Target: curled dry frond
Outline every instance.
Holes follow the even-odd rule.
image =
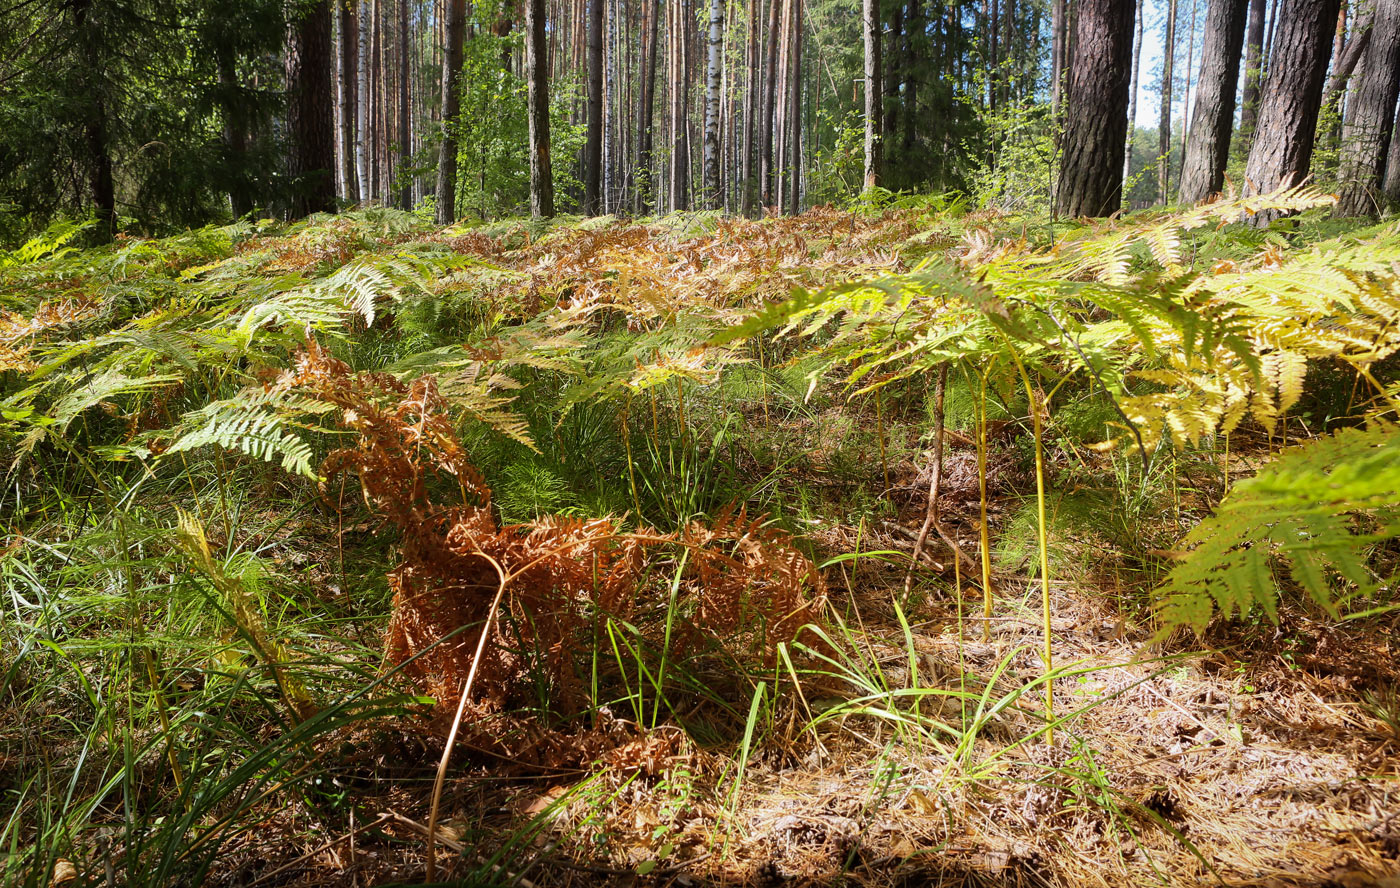
[[[358,434],[357,445],[331,452],[321,470],[327,479],[347,470],[357,472],[368,500],[397,526],[403,536],[401,563],[389,574],[395,602],[386,640],[386,660],[440,702],[439,715],[456,699],[469,672],[483,625],[490,623],[490,635],[476,679],[473,708],[478,716],[503,713],[543,679],[552,687],[557,710],[576,709],[582,692],[575,674],[575,652],[588,649],[583,633],[614,620],[639,626],[645,643],[660,646],[670,637],[674,651],[692,651],[713,643],[731,656],[772,658],[779,643],[791,640],[814,619],[825,588],[820,574],[787,535],[740,511],[723,514],[710,526],[694,522],[679,534],[663,534],[648,528],[627,531],[613,518],[544,517],[521,525],[499,526],[490,507],[491,492],[462,449],[431,374],[406,383],[384,373],[355,373],[312,342],[273,386],[288,394],[308,394],[340,409],[340,424]],[[675,578],[676,632],[669,637],[654,616],[662,595],[648,601],[647,589],[665,590],[665,577]],[[440,501],[443,480],[455,480],[460,502],[448,506]],[[504,584],[500,614],[488,610]]]

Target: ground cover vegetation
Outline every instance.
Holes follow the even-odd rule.
[[[253,0],[0,0],[0,886],[702,885],[1395,886],[1400,878],[1400,598],[1400,131],[1400,0]]]
[[[4,873],[15,884],[268,884],[464,880],[476,884],[561,884],[571,879],[1023,882],[1033,884],[1315,883],[1394,870],[1396,535],[1400,235],[1392,223],[1363,228],[1331,222],[1329,195],[1297,189],[1097,223],[1060,223],[927,199],[881,199],[758,221],[700,213],[637,221],[565,218],[442,228],[392,209],[239,224],[77,250],[80,225],[58,225],[7,256],[3,267],[4,493]],[[1299,214],[1283,229],[1259,230],[1239,218],[1284,209]]]

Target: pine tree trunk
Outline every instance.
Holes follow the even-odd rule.
[[[584,175],[584,198],[582,210],[585,216],[595,216],[601,214],[601,177],[603,118],[603,50],[604,0],[589,0],[587,36],[587,111],[583,169]]]
[[[1223,185],[1234,121],[1235,101],[1248,0],[1210,0],[1205,25],[1205,33],[1198,91],[1184,161],[1178,199],[1183,203],[1194,203],[1220,191]]]
[[[1372,38],[1362,60],[1348,99],[1342,135],[1340,174],[1341,189],[1334,213],[1339,216],[1377,215],[1383,203],[1380,194],[1396,113],[1397,98],[1400,94],[1400,0],[1374,0],[1374,17],[1371,30]]]
[[[653,124],[657,59],[659,0],[644,0],[642,32],[643,46],[639,63],[641,68],[636,127],[637,139],[637,184],[634,192],[636,212],[643,215],[651,211],[656,191],[657,176],[653,156]]]
[[[530,196],[532,217],[549,218],[555,214],[551,158],[549,103],[549,64],[546,41],[545,0],[525,0],[525,58],[529,128],[530,158]]]
[[[792,12],[792,63],[790,71],[790,107],[788,125],[790,136],[790,159],[789,163],[790,179],[788,198],[788,213],[795,215],[801,211],[802,129],[802,65],[803,35],[802,0],[791,0]]]
[[[1137,98],[1144,31],[1144,10],[1145,0],[1136,4],[1135,40],[1132,61],[1129,94],[1129,106],[1123,170],[1123,180],[1125,184],[1130,178],[1132,162],[1134,136],[1136,128]],[[1130,198],[1124,193],[1124,205],[1127,206]]]
[[[706,98],[704,112],[703,154],[704,204],[706,208],[715,209],[720,206],[720,110],[721,56],[724,22],[724,12],[722,0],[709,0],[706,79]]]
[[[1400,110],[1397,110],[1397,123],[1390,142],[1385,174],[1382,186],[1382,193],[1392,206],[1400,206]]]
[[[290,26],[286,54],[286,73],[288,88],[288,131],[290,147],[289,170],[295,182],[290,208],[294,218],[317,212],[335,212],[335,154],[332,61],[332,14],[329,0],[320,0],[306,8],[301,18]]]
[[[1170,158],[1172,139],[1173,72],[1176,43],[1176,20],[1178,0],[1168,0],[1168,5],[1164,46],[1163,72],[1161,87],[1161,101],[1158,134],[1158,203],[1165,204],[1168,199],[1170,180]]]
[[[446,50],[444,55],[441,78],[442,133],[439,149],[436,185],[436,218],[439,225],[448,225],[457,218],[455,201],[458,149],[456,129],[460,112],[460,95],[459,82],[463,66],[466,0],[446,0]]]
[[[93,235],[95,241],[102,243],[112,240],[118,226],[116,207],[114,167],[108,136],[107,108],[101,88],[92,90],[89,105],[85,108],[84,135],[87,150],[88,184],[95,220]],[[101,46],[103,39],[99,29],[91,24],[88,17],[93,0],[72,0],[74,38],[81,43],[81,54],[86,70],[82,76],[100,76],[103,69],[101,58]],[[334,199],[332,182],[332,205]]]
[[[1246,164],[1244,190],[1246,194],[1267,193],[1283,186],[1300,184],[1309,174],[1325,77],[1331,52],[1333,30],[1339,10],[1339,0],[1286,0],[1278,15],[1280,22],[1274,41],[1269,73],[1261,99],[1257,131]],[[1254,217],[1255,225],[1267,225],[1277,214],[1261,212]]]
[[[764,68],[763,98],[760,125],[761,138],[760,167],[761,202],[765,207],[773,205],[775,192],[774,145],[776,122],[776,101],[780,0],[770,0],[767,39]]]
[[[409,25],[408,0],[399,0],[398,51],[398,127],[399,153],[398,166],[403,180],[398,200],[400,209],[408,211],[412,210],[412,183],[406,172],[410,164],[412,148],[411,122],[410,118],[411,100],[410,86]]]
[[[754,131],[759,103],[757,94],[760,82],[759,72],[757,16],[759,0],[747,0],[749,16],[748,23],[748,49],[746,58],[747,66],[743,116],[742,157],[742,188],[741,213],[748,218],[753,215],[756,196],[756,183],[754,179]]]
[[[869,190],[880,186],[882,173],[882,135],[881,128],[883,121],[882,46],[879,10],[880,6],[879,0],[863,0],[862,7],[864,51],[864,107],[865,119],[864,142],[864,188]]]
[[[1066,0],[1052,0],[1052,11],[1051,28],[1052,32],[1051,75],[1052,117],[1058,121],[1064,104],[1063,97],[1067,74],[1065,70],[1066,30]]]
[[[1258,108],[1264,71],[1263,45],[1267,10],[1266,0],[1249,0],[1249,20],[1246,40],[1245,83],[1243,90],[1240,128],[1242,140],[1247,147],[1257,123]]]
[[[1131,0],[1080,0],[1076,29],[1076,58],[1070,79],[1057,199],[1057,211],[1070,217],[1107,215],[1117,211],[1121,203],[1123,146],[1125,142],[1135,3]]]
[[[347,2],[338,2],[340,80],[338,101],[340,138],[340,174],[345,199],[353,205],[360,201],[359,180],[356,165],[356,129],[359,102],[358,87],[358,42],[359,30],[355,6]]]

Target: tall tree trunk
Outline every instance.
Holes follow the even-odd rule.
[[[1371,29],[1373,36],[1361,62],[1359,74],[1350,92],[1343,129],[1340,165],[1341,192],[1334,213],[1339,216],[1377,215],[1381,207],[1380,192],[1395,122],[1397,99],[1400,95],[1400,0],[1374,0],[1374,16]]]
[[[1241,104],[1241,121],[1240,128],[1242,140],[1247,147],[1257,123],[1258,108],[1264,72],[1263,44],[1265,31],[1265,19],[1267,12],[1267,0],[1249,0],[1249,17],[1246,41],[1245,64],[1245,78]]]
[[[1348,82],[1371,42],[1374,18],[1364,17],[1357,20],[1350,40],[1346,42],[1341,52],[1335,55],[1335,60],[1324,91],[1323,107],[1338,107],[1343,92],[1347,86]],[[1338,44],[1334,41],[1334,51]],[[1382,0],[1377,0],[1378,6]]]
[[[407,174],[412,152],[411,116],[409,15],[408,0],[399,0],[398,37],[398,131],[399,151],[398,166],[402,184],[398,200],[399,208],[405,211],[412,210],[412,180]]]
[[[1246,194],[1266,193],[1283,186],[1300,184],[1309,174],[1323,87],[1331,50],[1332,31],[1339,11],[1339,0],[1286,0],[1278,15],[1280,22],[1275,38],[1268,79],[1264,85],[1257,130],[1246,164],[1244,190]],[[1253,217],[1256,225],[1266,225],[1278,214],[1260,213]]]
[[[239,88],[233,47],[225,45],[217,48],[216,55],[222,97],[223,135],[228,158],[230,207],[235,218],[242,218],[253,211],[253,203],[247,172],[247,129],[238,103],[232,100]]]
[[[1183,164],[1188,141],[1191,122],[1192,77],[1194,61],[1194,41],[1196,22],[1197,0],[1191,0],[1191,22],[1188,32],[1188,52],[1186,60],[1186,81],[1183,96],[1183,126],[1181,136],[1180,156]]]
[[[780,0],[769,0],[769,16],[764,68],[763,103],[760,125],[761,138],[760,167],[761,201],[765,207],[773,205],[775,192],[774,145],[776,122],[776,93],[778,74],[778,53]]]
[[[114,168],[108,137],[107,110],[105,88],[99,83],[92,86],[84,116],[84,140],[87,148],[88,184],[95,218],[94,239],[102,244],[112,239],[117,228]],[[73,0],[74,36],[80,43],[85,70],[79,75],[84,78],[101,78],[104,69],[101,57],[102,35],[89,19],[93,0]],[[332,205],[334,197],[332,182]]]
[[[919,83],[925,77],[927,53],[927,18],[924,8],[924,0],[908,0],[909,6],[907,26],[908,52],[905,68],[904,95],[901,148],[905,159],[914,156],[914,148],[919,120]]]
[[[319,0],[306,8],[301,17],[289,29],[286,57],[286,74],[288,89],[288,130],[290,146],[289,169],[295,183],[291,206],[292,216],[299,217],[315,212],[335,212],[335,147],[333,114],[332,39],[332,14],[330,0]]]
[[[352,205],[360,201],[359,178],[356,165],[357,127],[359,100],[358,86],[359,80],[359,27],[355,4],[346,0],[338,0],[340,74],[338,103],[339,111],[341,178],[344,184],[344,196]]]
[[[704,110],[703,157],[704,205],[711,210],[720,206],[720,110],[721,56],[724,27],[724,10],[722,0],[709,0],[706,79],[706,98]]]
[[[1400,206],[1400,109],[1397,109],[1397,120],[1395,130],[1392,134],[1382,187],[1383,194],[1392,206]]]
[[[1173,72],[1176,43],[1176,21],[1178,0],[1168,0],[1168,5],[1165,34],[1158,139],[1158,203],[1165,204],[1168,199],[1170,180],[1170,157],[1172,141],[1173,82]]]
[[[639,63],[641,67],[639,97],[636,126],[638,147],[637,156],[637,184],[634,192],[636,211],[640,214],[649,213],[652,208],[658,179],[653,157],[654,135],[653,122],[659,24],[659,0],[644,0],[642,33],[643,47]]]
[[[530,153],[530,195],[532,216],[536,218],[549,218],[555,214],[551,159],[549,103],[549,69],[546,39],[545,0],[525,0],[525,64],[528,84],[527,89]]]
[[[864,187],[868,190],[878,187],[881,183],[882,169],[882,136],[881,127],[883,123],[882,42],[879,0],[862,0],[864,53],[864,107],[865,119],[864,142]]]
[[[1126,183],[1131,178],[1131,172],[1134,136],[1136,129],[1137,97],[1144,32],[1144,12],[1145,0],[1136,4],[1135,40],[1131,68],[1128,117],[1122,180]],[[1126,206],[1129,200],[1128,195],[1124,194],[1124,205]]]
[[[598,216],[601,211],[601,197],[600,193],[603,125],[603,50],[604,0],[589,0],[587,35],[587,106],[586,137],[583,162],[584,188],[583,214],[587,216]]]
[[[360,98],[356,107],[356,143],[354,147],[354,163],[356,167],[356,174],[360,180],[360,200],[374,200],[374,186],[370,180],[370,160],[373,143],[370,139],[370,106],[374,97],[370,89],[370,27],[371,15],[367,14],[368,4],[359,3],[358,18],[360,26],[360,44],[357,71],[359,81],[357,91]]]
[[[746,58],[747,66],[744,102],[742,148],[742,186],[741,211],[745,217],[753,216],[756,194],[756,183],[754,179],[754,131],[759,103],[757,93],[760,81],[759,72],[757,14],[760,0],[747,0],[749,16],[748,25],[748,49]]]
[[[802,92],[803,20],[802,16],[803,0],[791,0],[792,12],[792,60],[790,82],[790,107],[788,124],[790,135],[790,184],[788,198],[788,212],[795,215],[801,211],[802,150]]]
[[[1203,52],[1197,98],[1184,160],[1179,195],[1181,203],[1195,203],[1222,189],[1234,121],[1235,101],[1248,0],[1210,0],[1206,19]]]
[[[1052,100],[1052,118],[1059,120],[1064,103],[1063,98],[1067,75],[1065,65],[1067,42],[1066,38],[1067,20],[1066,0],[1052,0],[1051,28],[1052,32],[1051,94]]]
[[[1118,210],[1121,203],[1123,146],[1126,136],[1128,96],[1135,3],[1131,0],[1080,0],[1076,30],[1076,63],[1071,73],[1057,199],[1057,211],[1071,217],[1108,215]]]
[[[457,218],[455,201],[458,157],[457,130],[461,99],[459,85],[463,65],[466,0],[446,0],[446,44],[441,75],[442,132],[437,167],[436,194],[436,218],[439,225],[448,225]]]

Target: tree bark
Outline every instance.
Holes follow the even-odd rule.
[[[1123,182],[1127,182],[1131,176],[1132,157],[1134,136],[1136,129],[1137,97],[1144,32],[1144,2],[1136,3],[1135,30],[1136,35],[1132,60],[1129,93],[1129,102],[1123,171]],[[1129,199],[1125,193],[1123,199],[1125,207]]]
[[[1245,81],[1242,98],[1241,123],[1240,127],[1242,139],[1248,143],[1256,126],[1263,74],[1263,46],[1267,9],[1266,0],[1249,0],[1249,20],[1246,40]]]
[[[1051,95],[1052,117],[1058,121],[1063,107],[1063,95],[1066,78],[1065,64],[1066,58],[1066,0],[1052,0],[1052,9],[1051,26],[1052,34]]]
[[[338,0],[340,73],[339,126],[341,131],[340,148],[341,177],[344,183],[344,196],[352,205],[360,201],[359,178],[356,165],[357,127],[359,100],[358,86],[359,82],[359,27],[355,4],[346,0]]]
[[[1161,89],[1161,99],[1158,134],[1158,203],[1165,204],[1168,199],[1170,180],[1170,158],[1171,148],[1173,89],[1174,85],[1173,72],[1176,41],[1175,28],[1178,0],[1168,0]]]
[[[527,89],[530,153],[530,195],[532,216],[536,218],[549,218],[555,214],[551,158],[549,103],[549,63],[546,40],[545,0],[525,0],[525,63],[528,84]]]
[[[1126,138],[1128,96],[1135,3],[1131,0],[1080,0],[1076,32],[1076,63],[1071,73],[1057,197],[1057,211],[1071,217],[1108,215],[1118,210],[1121,203],[1123,146]]]
[[[791,0],[792,12],[792,64],[790,74],[790,107],[789,116],[790,150],[790,184],[788,196],[788,213],[796,215],[801,209],[802,158],[801,154],[802,140],[802,90],[803,18],[802,14],[803,0]]]
[[[656,189],[657,178],[653,157],[654,135],[653,127],[658,34],[659,0],[644,0],[642,34],[643,45],[639,63],[641,70],[636,126],[637,136],[637,182],[634,193],[636,211],[641,215],[651,210]]]
[[[754,179],[754,138],[755,118],[760,104],[757,94],[760,82],[759,72],[757,14],[760,0],[748,0],[748,34],[747,71],[743,111],[742,160],[742,185],[741,212],[745,217],[753,216],[756,193],[756,183]]]
[[[778,51],[780,0],[770,0],[767,39],[764,68],[763,107],[760,123],[761,137],[760,164],[761,201],[765,207],[773,204],[775,189],[774,146],[776,119],[776,93],[778,69]]]
[[[359,12],[358,104],[356,134],[357,138],[356,153],[357,174],[359,179],[359,189],[362,200],[373,201],[374,194],[371,173],[372,158],[371,123],[370,111],[373,95],[371,88],[371,28],[372,16],[368,4],[361,1]]]
[[[1195,203],[1222,189],[1234,121],[1235,101],[1248,0],[1210,0],[1205,25],[1205,34],[1198,90],[1184,159],[1179,195],[1181,203]]]
[[[876,188],[881,184],[882,170],[882,136],[881,127],[883,123],[882,45],[879,10],[880,0],[862,0],[864,53],[864,108],[865,120],[864,143],[864,188],[868,190]]]
[[[1244,190],[1246,194],[1268,193],[1280,187],[1299,184],[1308,176],[1325,77],[1331,52],[1332,32],[1339,10],[1339,0],[1286,0],[1277,15],[1280,21],[1275,37],[1269,75],[1263,89],[1257,130],[1246,164]],[[1256,225],[1267,225],[1277,214],[1261,212],[1254,217]]]
[[[412,153],[410,71],[409,48],[409,23],[408,0],[399,0],[398,51],[398,130],[399,150],[398,167],[403,181],[398,198],[399,208],[405,211],[412,211],[412,182],[407,173]]]
[[[1371,41],[1373,18],[1365,18],[1357,21],[1351,40],[1347,42],[1341,52],[1337,54],[1324,91],[1323,107],[1336,106],[1352,75]],[[1334,40],[1334,50],[1337,45]],[[1377,0],[1378,5],[1382,0]]]
[[[460,96],[459,83],[463,65],[466,0],[446,0],[446,42],[441,79],[442,133],[439,149],[436,185],[436,219],[439,225],[448,225],[457,219],[455,202],[458,146],[456,129],[460,112]]]
[[[288,89],[288,131],[290,146],[289,169],[295,183],[290,208],[294,218],[317,212],[335,212],[335,148],[333,110],[332,43],[332,21],[330,0],[320,0],[308,7],[300,19],[290,26],[286,56],[286,73]]]
[[[589,0],[587,35],[587,103],[586,136],[584,152],[584,190],[583,215],[594,216],[601,214],[601,177],[603,118],[603,50],[604,0]]]
[[[1340,216],[1376,216],[1381,208],[1380,191],[1395,121],[1397,98],[1400,94],[1400,0],[1374,0],[1370,43],[1360,64],[1359,73],[1350,91],[1343,128],[1340,167],[1341,190],[1334,214]]]
[[[84,135],[88,156],[88,183],[95,219],[93,237],[97,242],[104,243],[111,240],[118,226],[116,208],[114,167],[108,138],[107,107],[103,87],[99,84],[93,87],[84,116]],[[93,0],[74,0],[72,7],[75,37],[81,44],[81,55],[86,69],[80,77],[100,77],[103,70],[101,55],[102,33],[88,21]],[[334,196],[332,181],[332,204]]]
[[[1390,142],[1386,170],[1382,186],[1382,192],[1392,206],[1400,206],[1400,109],[1397,109],[1397,123]]]
[[[706,78],[706,98],[704,110],[703,155],[704,204],[706,208],[717,209],[720,203],[720,168],[719,159],[721,62],[723,44],[724,12],[722,0],[709,0]]]

